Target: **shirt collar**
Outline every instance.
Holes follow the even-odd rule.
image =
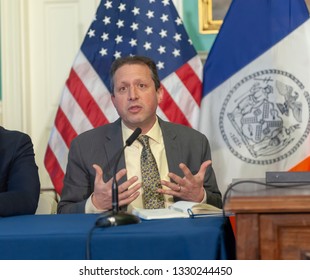
[[[150,137],[153,140],[158,143],[162,143],[162,134],[158,120],[158,118],[156,118],[156,121],[153,126],[148,132],[146,135]],[[125,146],[126,139],[127,140],[133,132],[133,130],[129,129],[122,121],[121,123],[123,138],[123,142]],[[134,141],[132,145],[137,146],[139,145],[137,141]]]

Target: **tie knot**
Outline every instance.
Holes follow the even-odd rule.
[[[141,135],[138,139],[139,142],[145,147],[149,147],[149,137],[146,135]]]

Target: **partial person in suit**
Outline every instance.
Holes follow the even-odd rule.
[[[35,158],[32,141],[28,135],[18,131],[10,131],[0,126],[0,217],[28,214],[35,214],[38,204],[40,189],[40,184],[38,172],[38,168],[35,162]]]
[[[126,140],[138,126],[142,129],[142,134],[149,136],[150,146],[158,166],[162,186],[158,188],[157,193],[163,194],[165,207],[178,200],[183,200],[210,204],[222,208],[222,199],[211,163],[211,153],[207,137],[196,130],[185,126],[164,121],[156,115],[156,110],[163,97],[163,92],[158,75],[155,63],[149,58],[140,56],[122,58],[115,60],[111,67],[111,98],[120,118],[114,122],[83,133],[76,137],[71,143],[61,199],[58,205],[58,213],[99,213],[112,208],[112,179],[116,156],[124,145]],[[140,156],[143,145],[136,139],[132,145],[126,148],[124,154],[119,163],[116,177],[119,187],[119,205],[124,210],[131,211],[133,207],[144,208],[140,166]]]

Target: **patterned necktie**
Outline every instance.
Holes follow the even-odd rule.
[[[147,209],[152,209],[165,208],[164,198],[163,194],[157,193],[156,190],[161,187],[159,171],[154,157],[151,151],[149,144],[149,136],[143,135],[138,138],[138,140],[143,146],[141,157],[141,167],[142,181],[143,195],[144,207]]]

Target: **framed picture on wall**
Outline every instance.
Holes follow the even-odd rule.
[[[199,32],[202,34],[217,34],[220,28],[224,18],[232,1],[233,0],[198,0],[199,25]]]
[[[309,11],[310,11],[310,0],[305,0],[307,6]]]

